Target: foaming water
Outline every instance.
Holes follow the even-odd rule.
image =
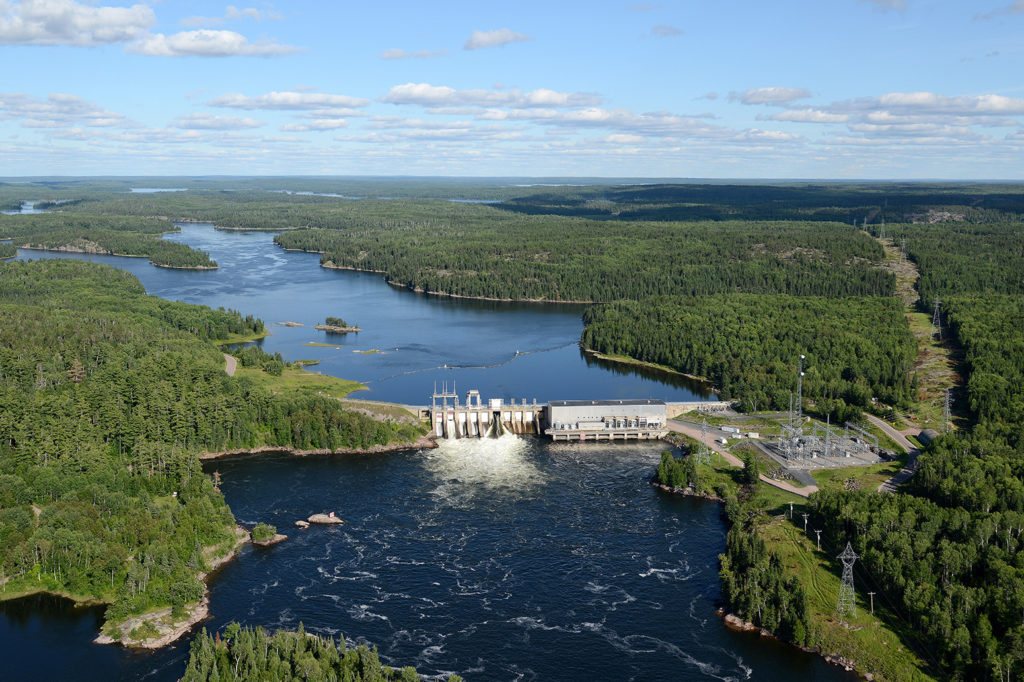
[[[453,504],[463,503],[474,497],[499,495],[524,496],[531,494],[544,485],[547,477],[530,458],[532,445],[531,440],[507,434],[497,438],[467,438],[455,440],[442,440],[438,449],[426,451],[423,457],[423,466],[438,485],[431,492],[440,500]]]

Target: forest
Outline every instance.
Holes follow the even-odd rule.
[[[269,635],[261,628],[242,627],[236,622],[225,627],[223,637],[219,632],[211,636],[204,628],[192,642],[188,665],[181,682],[212,682],[220,680],[322,682],[417,682],[421,679],[414,668],[409,666],[397,670],[381,663],[377,651],[361,644],[351,648],[342,636],[336,640],[307,633],[301,622],[296,632],[279,631]],[[460,676],[452,675],[446,678],[448,682],[461,682]]]
[[[0,214],[0,238],[10,239],[17,247],[57,250],[66,250],[126,256],[148,257],[154,265],[179,268],[214,268],[218,265],[204,252],[192,248],[185,244],[168,241],[160,238],[163,233],[176,232],[178,228],[164,220],[152,218],[122,217],[59,213],[8,216]]]
[[[816,411],[839,421],[849,420],[871,405],[874,398],[891,405],[905,404],[912,394],[911,373],[917,348],[905,322],[899,301],[892,297],[821,298],[750,294],[721,294],[702,297],[665,297],[635,301],[623,301],[592,307],[585,312],[581,346],[611,355],[621,355],[661,365],[711,381],[724,400],[739,400],[747,411],[788,409],[799,356],[805,353],[803,395],[814,403]]]
[[[892,274],[875,267],[884,254],[876,241],[850,226],[822,223],[723,222],[719,223],[637,223],[589,221],[548,217],[501,218],[497,209],[477,208],[500,216],[494,220],[482,213],[469,222],[449,223],[441,221],[334,230],[304,230],[282,233],[274,241],[284,248],[320,252],[324,264],[386,273],[390,283],[433,293],[482,298],[598,302],[663,295],[704,295],[731,291],[840,296],[891,294],[894,284]]]
[[[808,500],[814,526],[821,529],[826,554],[835,556],[849,540],[860,557],[854,580],[859,592],[874,590],[912,646],[931,665],[931,674],[944,679],[1020,679],[1024,674],[1024,477],[1024,310],[1020,293],[1020,251],[1024,238],[1024,225],[999,221],[967,227],[961,224],[894,225],[894,235],[908,235],[908,253],[920,268],[921,307],[928,310],[935,298],[942,300],[943,332],[961,353],[966,386],[956,393],[967,415],[967,427],[935,438],[919,457],[919,470],[896,495],[832,490],[815,492]],[[740,609],[753,595],[753,585],[734,591],[722,577],[730,604]],[[743,552],[729,544],[722,566],[733,565]]]
[[[941,300],[943,333],[960,363],[964,386],[954,392],[962,428],[937,438],[920,454],[918,472],[895,494],[819,491],[807,503],[832,557],[849,541],[860,556],[858,589],[872,589],[900,626],[937,678],[1010,680],[1024,676],[1024,555],[1019,552],[1024,515],[1024,193],[1014,185],[917,183],[629,184],[578,187],[517,187],[515,182],[395,181],[347,179],[165,179],[160,186],[133,179],[0,186],[0,205],[52,198],[45,231],[78,230],[95,234],[105,230],[153,240],[171,220],[206,220],[222,227],[276,230],[279,246],[322,253],[323,264],[382,272],[394,285],[457,296],[599,302],[587,311],[581,344],[607,354],[628,356],[706,378],[746,410],[785,409],[795,385],[796,357],[805,353],[805,407],[838,420],[881,405],[909,409],[916,399],[915,345],[879,241],[883,229],[919,269],[920,311]],[[0,547],[5,590],[27,589],[29,584],[108,598],[114,615],[195,597],[199,549],[222,540],[231,515],[193,462],[197,451],[259,444],[338,448],[413,436],[305,395],[271,396],[242,379],[228,380],[220,353],[206,341],[260,325],[239,315],[151,300],[131,278],[78,265],[34,271],[18,263],[0,266],[0,400]],[[758,511],[729,505],[731,527],[722,561],[723,595],[730,607],[794,642],[807,632],[805,600],[752,521]],[[675,459],[660,466],[666,481],[711,487],[700,468]],[[241,350],[241,365],[275,372],[284,359]],[[130,186],[188,187],[189,191],[130,195]],[[0,217],[5,229],[28,217]],[[494,204],[460,203],[449,199],[502,201]],[[226,658],[232,669],[247,659]]]
[[[415,439],[420,431],[413,427],[381,422],[343,408],[337,401],[302,392],[275,395],[249,379],[226,376],[223,355],[211,340],[263,331],[263,322],[236,312],[166,301],[148,295],[132,275],[109,267],[77,261],[45,260],[0,264],[0,578],[4,597],[44,590],[109,602],[106,620],[114,622],[153,607],[171,605],[178,611],[203,595],[198,575],[220,546],[233,538],[233,518],[223,499],[199,465],[199,453],[267,445],[305,449],[360,448]]]

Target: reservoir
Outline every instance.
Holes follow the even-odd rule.
[[[203,625],[213,631],[233,620],[270,629],[304,627],[311,632],[372,644],[388,665],[413,665],[435,680],[454,672],[469,680],[847,680],[856,678],[812,655],[759,635],[729,631],[714,613],[719,594],[717,555],[725,549],[725,531],[719,504],[665,495],[648,485],[664,443],[592,444],[553,443],[530,436],[443,442],[439,449],[370,455],[296,458],[277,453],[208,461],[204,469],[221,473],[224,496],[241,524],[272,523],[291,537],[266,550],[248,546],[210,580],[212,618]],[[390,287],[377,275],[319,268],[317,255],[284,252],[273,245],[269,234],[214,231],[210,225],[191,224],[170,238],[208,251],[222,268],[214,271],[161,270],[140,259],[22,251],[19,258],[82,257],[135,272],[149,293],[172,299],[236,309],[262,317],[272,333],[262,346],[289,359],[320,359],[319,371],[365,382],[370,389],[353,396],[408,403],[425,402],[435,382],[455,382],[460,393],[475,387],[486,397],[547,400],[581,398],[659,398],[673,401],[714,398],[707,390],[682,379],[589,360],[575,345],[581,331],[580,306],[476,302],[423,296]],[[102,609],[72,609],[58,599],[36,598],[0,605],[0,679],[175,680],[183,673],[190,638],[155,652],[139,653],[92,644]],[[366,331],[332,339],[330,348],[304,345],[329,342],[327,334],[310,328],[329,315],[343,317]],[[333,510],[346,525],[296,530],[293,521]]]
[[[435,384],[453,383],[461,395],[475,387],[486,398],[539,400],[587,398],[654,398],[678,401],[716,399],[704,386],[683,377],[600,361],[583,354],[577,345],[582,328],[582,305],[509,303],[452,299],[419,294],[390,286],[377,274],[319,268],[319,255],[285,251],[273,244],[270,233],[214,230],[210,224],[181,224],[182,232],[165,237],[207,251],[220,267],[216,270],[198,271],[156,268],[145,259],[21,250],[18,258],[76,257],[109,264],[135,273],[150,294],[173,300],[234,309],[263,318],[271,334],[261,342],[265,351],[280,352],[286,360],[309,359],[320,360],[311,370],[366,383],[369,388],[350,397],[426,405]],[[328,316],[340,317],[363,328],[362,332],[335,336],[312,328]],[[329,347],[306,346],[310,343],[333,344]],[[283,326],[283,322],[300,323],[302,327]]]

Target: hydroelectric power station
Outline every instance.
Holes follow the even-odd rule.
[[[474,438],[501,435],[505,433],[546,435],[557,441],[658,440],[667,434],[667,419],[690,410],[719,411],[729,408],[729,402],[667,402],[655,399],[559,400],[542,403],[494,398],[484,401],[477,390],[469,390],[462,405],[455,390],[445,386],[439,391],[435,389],[430,407],[419,408],[421,416],[428,419],[434,435],[440,438]]]

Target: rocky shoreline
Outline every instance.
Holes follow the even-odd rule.
[[[336,450],[324,449],[302,450],[287,446],[262,446],[257,448],[237,449],[208,453],[199,454],[199,460],[210,460],[228,456],[276,452],[285,453],[295,456],[338,455],[374,454],[416,449],[432,449],[438,447],[437,442],[428,435],[420,436],[416,441],[408,443],[380,445],[365,449],[342,449]]]
[[[119,644],[130,648],[145,649],[156,649],[170,644],[189,632],[195,625],[209,617],[209,587],[205,585],[203,598],[197,603],[185,606],[185,618],[177,620],[172,619],[172,609],[168,607],[133,617],[111,627],[120,636],[114,637],[104,631],[93,640],[96,644]],[[210,560],[208,570],[199,574],[198,578],[206,583],[210,575],[227,562],[235,558],[241,546],[250,540],[250,533],[243,528],[235,526],[235,541],[230,551],[224,556]],[[142,627],[144,635],[136,639],[131,633]]]
[[[652,480],[650,484],[654,487],[669,493],[698,498],[717,502],[724,503],[725,499],[718,495],[710,493],[703,493],[697,492],[687,487],[674,487],[659,483],[657,480]]]
[[[325,331],[329,333],[342,334],[353,332],[360,332],[364,330],[357,326],[339,326],[323,324],[319,324],[314,326],[314,329]]]

